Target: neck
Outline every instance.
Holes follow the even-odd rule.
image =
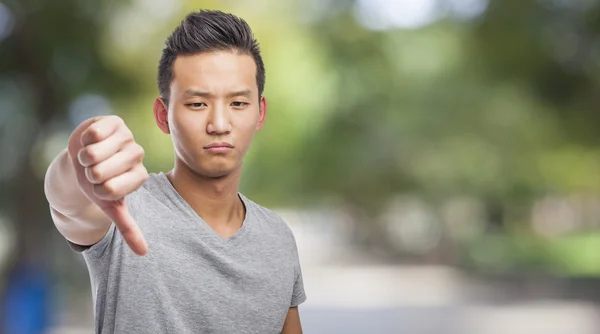
[[[177,191],[206,223],[212,226],[226,226],[243,222],[244,212],[244,206],[238,195],[238,189],[241,172],[241,165],[230,174],[220,177],[215,178],[200,175],[192,170],[183,163],[176,161],[174,169],[165,174]]]

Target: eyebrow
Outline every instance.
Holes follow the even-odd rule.
[[[209,92],[191,89],[189,89],[184,92],[185,97],[186,96],[195,96],[209,98],[216,96],[214,94]],[[244,89],[246,90],[242,90],[231,92],[226,94],[226,97],[230,97],[241,96],[250,97],[252,93],[252,91],[248,89]]]

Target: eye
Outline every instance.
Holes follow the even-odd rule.
[[[196,102],[192,103],[189,103],[185,105],[193,108],[200,108],[206,106],[206,104],[202,102]]]
[[[241,107],[243,107],[249,104],[245,102],[235,101],[236,102],[232,102],[232,106],[240,108]]]

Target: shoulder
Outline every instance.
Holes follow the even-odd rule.
[[[285,239],[291,243],[295,244],[295,239],[292,231],[284,219],[274,211],[263,206],[253,201],[242,195],[241,194],[248,211],[252,210],[252,214],[254,218],[263,228],[267,229],[266,233],[271,234],[275,234]]]

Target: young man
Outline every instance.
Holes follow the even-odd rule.
[[[161,131],[171,136],[175,150],[174,168],[166,173],[148,174],[142,163],[144,152],[122,120],[116,116],[96,117],[83,122],[71,135],[67,149],[57,156],[47,171],[45,189],[55,224],[74,250],[82,252],[89,270],[93,291],[96,333],[302,333],[297,306],[306,300],[295,241],[291,231],[280,217],[237,192],[243,160],[255,133],[265,122],[267,103],[263,93],[265,72],[258,45],[247,23],[238,17],[216,11],[201,11],[189,14],[167,40],[158,69],[159,98],[154,101],[154,118]]]

